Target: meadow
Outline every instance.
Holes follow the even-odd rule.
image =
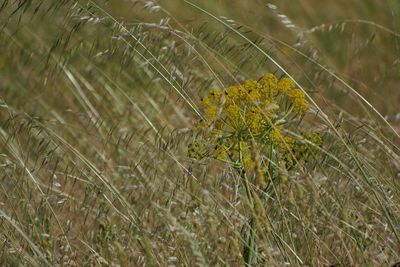
[[[395,0],[300,0],[158,0],[1,0],[0,8],[0,266],[338,266],[394,266],[400,259],[400,3]]]

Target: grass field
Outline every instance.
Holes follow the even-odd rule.
[[[395,0],[264,1],[260,0],[159,0],[2,0],[0,7],[0,266],[367,266],[393,266],[400,258],[400,2]]]

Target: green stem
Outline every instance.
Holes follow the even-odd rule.
[[[251,266],[255,263],[257,256],[257,250],[255,240],[255,229],[254,225],[255,223],[255,219],[253,215],[251,215],[249,225],[249,230],[247,235],[245,239],[246,243],[243,254],[245,266]],[[249,183],[248,178],[244,169],[243,164],[242,145],[239,141],[239,158],[241,167],[240,172],[240,176],[246,192],[247,197],[250,203],[254,207],[254,200],[251,191]]]
[[[255,240],[255,219],[253,215],[250,220],[249,227],[249,231],[246,237],[246,246],[244,249],[243,257],[244,257],[245,266],[251,266],[256,263],[257,255],[257,248]]]

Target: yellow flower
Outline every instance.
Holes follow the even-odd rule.
[[[251,102],[258,101],[261,97],[261,91],[260,93],[261,86],[257,81],[253,80],[246,80],[243,84],[243,86],[246,91],[246,96],[248,101]]]
[[[246,122],[247,126],[252,134],[257,135],[261,133],[262,131],[263,116],[262,112],[259,108],[255,107],[252,107],[246,114]]]
[[[304,139],[305,138],[313,144],[317,146],[322,144],[322,139],[319,133],[317,132],[310,132],[303,135]]]
[[[207,127],[207,123],[203,120],[198,121],[195,125],[195,127],[199,130],[201,130]]]
[[[207,107],[212,104],[212,100],[210,98],[206,97],[202,99],[201,102],[204,107]]]
[[[208,96],[202,99],[201,101],[202,105],[206,108],[212,105],[218,105],[220,104],[222,92],[218,89],[213,90],[209,91]]]
[[[293,106],[293,110],[298,114],[302,114],[306,112],[309,106],[309,102],[305,99],[305,94],[299,89],[295,88],[290,90],[286,93]]]
[[[244,80],[243,86],[247,91],[252,90],[257,90],[259,87],[259,83],[258,85],[257,81],[253,80],[246,80],[245,82]]]
[[[228,154],[228,147],[227,147],[224,145],[217,145],[214,151],[214,157],[219,160],[225,160],[227,158]]]
[[[283,94],[290,90],[295,88],[295,84],[291,79],[287,77],[284,77],[280,79],[277,86],[277,90],[276,93],[281,94]]]
[[[239,106],[235,104],[230,104],[225,108],[225,112],[228,118],[232,120],[238,120],[236,119],[240,118],[240,112],[241,110]]]
[[[252,158],[251,152],[247,143],[242,141],[239,146],[242,154],[242,160],[244,169],[249,170],[255,169],[254,168],[256,164]]]
[[[283,127],[281,126],[275,126],[270,132],[269,136],[271,140],[273,143],[277,142],[282,139],[282,134],[281,132]]]
[[[234,85],[236,86],[231,86],[226,89],[227,99],[228,102],[239,102],[245,99],[246,94],[244,88],[240,85]]]
[[[282,133],[283,126],[281,124],[280,126],[276,126],[275,128],[271,130],[269,137],[270,137],[271,142],[277,146],[279,150],[284,151],[289,151],[294,147],[295,143],[295,139]]]
[[[212,121],[217,117],[219,110],[219,106],[215,105],[213,105],[209,106],[206,110],[206,118],[208,121]]]
[[[212,101],[217,102],[219,102],[221,100],[221,96],[222,94],[221,90],[217,89],[215,89],[210,91],[209,92],[208,96]]]
[[[269,73],[265,75],[264,76],[261,80],[261,83],[262,89],[265,95],[268,96],[273,92],[274,92],[277,90],[278,80],[273,74]]]

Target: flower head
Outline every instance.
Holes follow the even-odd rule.
[[[288,134],[295,123],[309,108],[309,103],[300,89],[296,88],[295,84],[289,77],[283,77],[279,79],[275,75],[268,73],[257,81],[249,79],[240,84],[230,86],[222,90],[218,89],[210,90],[206,97],[202,99],[201,104],[206,118],[197,124],[201,142],[189,145],[189,154],[198,159],[209,157],[225,161],[240,162],[241,168],[260,174],[260,170],[267,170],[262,166],[267,154],[285,162],[287,166],[292,167],[298,162],[309,157],[310,153],[310,146],[305,142],[301,142],[293,136]],[[321,139],[318,133],[302,133],[301,135],[312,143],[321,144]],[[266,152],[266,148],[272,148],[272,154]],[[264,156],[252,157],[260,154]],[[212,147],[214,150],[206,150]]]
[[[299,89],[295,88],[286,92],[287,95],[289,99],[292,103],[294,111],[298,114],[302,114],[306,112],[308,110],[309,106],[309,102],[305,99],[305,94]]]

